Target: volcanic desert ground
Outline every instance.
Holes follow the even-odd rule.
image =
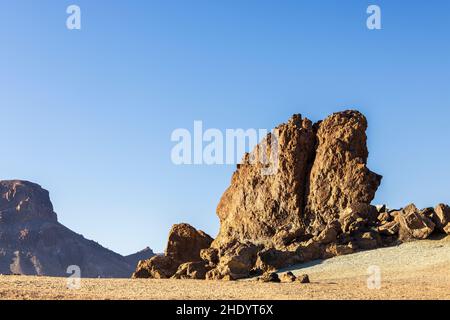
[[[443,238],[409,242],[395,247],[383,248],[329,259],[310,262],[290,269],[295,274],[308,274],[311,280],[310,284],[292,283],[262,283],[254,280],[228,281],[133,279],[82,279],[80,289],[67,289],[67,278],[15,276],[0,275],[0,299],[125,299],[171,299],[220,299],[224,300],[231,299],[341,299],[450,299],[450,236]],[[368,289],[367,282],[369,276],[367,272],[370,266],[378,266],[381,271],[381,289]]]

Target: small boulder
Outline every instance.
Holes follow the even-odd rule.
[[[259,269],[267,272],[269,271],[273,271],[296,264],[303,262],[301,258],[296,252],[288,251],[283,251],[277,250],[273,248],[269,248],[258,252],[257,260],[255,266],[255,267]]]
[[[280,283],[281,281],[277,273],[271,272],[269,272],[262,275],[262,276],[257,279],[260,281],[265,282],[269,282]]]
[[[313,239],[317,242],[321,244],[328,244],[336,241],[338,235],[340,231],[340,225],[338,221],[336,221],[326,226],[324,230],[317,236]]]
[[[400,214],[397,216],[399,223],[400,227],[399,232],[399,240],[404,241],[415,239],[426,239],[434,231],[435,225],[429,218],[424,215],[422,215],[414,204],[410,204],[402,210]]]
[[[257,253],[260,248],[252,244],[245,244],[237,243],[229,249],[222,255],[216,268],[207,273],[206,278],[212,280],[217,280],[221,279],[226,280],[236,280],[249,277],[251,271],[256,263]]]
[[[144,278],[165,279],[169,278],[173,276],[177,270],[177,265],[170,257],[158,255],[147,260],[143,260],[138,263],[136,270],[133,274],[131,278]]]
[[[377,228],[378,232],[382,235],[385,235],[390,236],[398,234],[399,230],[400,227],[398,222],[396,221],[392,221],[390,222],[386,222],[381,225]]]
[[[320,244],[312,239],[308,241],[300,244],[297,249],[296,252],[300,259],[304,262],[315,260],[321,258],[323,253],[323,249]]]
[[[287,273],[282,274],[280,278],[281,282],[287,282],[285,283],[294,282],[296,280],[296,276],[291,272],[287,272]]]
[[[442,204],[438,204],[434,210],[434,213],[432,217],[433,222],[435,223],[436,227],[439,231],[444,232],[448,234],[450,234],[450,208],[448,205]]]
[[[174,276],[177,271],[179,266],[188,262],[201,262],[200,251],[203,249],[208,248],[213,240],[211,237],[202,231],[198,231],[193,227],[185,223],[175,225],[171,228],[168,239],[168,243],[165,251],[165,255],[152,257],[151,259],[140,261],[132,278],[148,278],[165,279]]]
[[[302,274],[304,275],[297,276],[296,281],[301,283],[303,284],[310,283],[310,280],[308,275],[306,274]]]
[[[194,262],[201,261],[200,252],[203,249],[209,248],[213,240],[209,235],[200,230],[197,230],[189,224],[184,223],[180,224],[177,224],[172,227],[170,231],[165,255],[171,258],[180,264],[187,262]]]
[[[177,271],[176,272],[172,277],[174,279],[204,279],[206,278],[206,274],[209,270],[208,266],[203,262],[189,262],[183,264],[179,266]]]
[[[372,231],[370,232],[366,232],[355,236],[355,239],[357,247],[363,250],[370,250],[375,249],[381,245],[381,239],[378,233]]]

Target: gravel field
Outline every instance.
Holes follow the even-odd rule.
[[[252,280],[231,282],[183,280],[107,279],[82,279],[80,289],[67,289],[67,279],[63,278],[16,276],[0,276],[0,299],[155,299],[327,299],[450,299],[450,237],[439,240],[428,240],[412,242],[396,247],[379,249],[331,259],[325,261],[308,263],[291,269],[295,274],[307,273],[310,277],[312,284],[290,283],[260,283]],[[369,289],[367,283],[369,266],[377,266],[381,273],[381,289]]]

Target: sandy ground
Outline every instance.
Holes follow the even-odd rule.
[[[81,279],[80,289],[67,289],[67,279],[63,278],[12,276],[0,276],[0,299],[163,299],[284,299],[450,299],[450,237],[439,240],[428,240],[409,243],[396,247],[374,250],[301,265],[290,269],[297,274],[307,273],[310,277],[312,284],[288,283],[277,284],[269,283],[261,283],[251,280],[232,282],[183,280]],[[378,270],[380,274],[380,289],[369,289],[368,283],[374,286]],[[368,275],[369,267],[372,273]]]

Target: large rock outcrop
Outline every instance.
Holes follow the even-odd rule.
[[[136,261],[133,256],[126,258],[97,244],[70,230],[59,223],[50,200],[49,193],[36,184],[25,181],[13,180],[15,181],[0,181],[0,274],[14,274],[56,276],[69,276],[66,272],[68,267],[74,265],[78,266],[81,271],[81,277],[118,277],[125,278],[130,277],[136,266]],[[153,254],[150,250],[139,256],[142,258],[150,258]]]
[[[170,264],[170,254],[160,258],[152,264],[151,260],[142,262],[142,272],[147,274],[155,273],[152,277],[159,277],[161,272],[155,272],[157,263],[161,264],[178,278],[188,278],[218,280],[235,280],[261,274],[271,275],[273,271],[290,265],[317,259],[324,259],[395,244],[405,240],[426,238],[436,231],[450,232],[450,208],[444,205],[419,211],[414,205],[398,210],[390,210],[385,206],[374,207],[371,203],[383,177],[370,171],[366,166],[368,157],[366,129],[368,125],[365,117],[358,111],[349,110],[333,114],[324,120],[314,124],[299,115],[295,115],[285,124],[279,126],[248,154],[246,154],[233,175],[230,186],[223,195],[217,207],[217,214],[220,220],[220,232],[210,246],[202,249],[199,254],[203,262],[197,261],[197,253],[192,261],[183,260],[183,264],[178,268],[180,262]],[[167,246],[183,247],[190,246],[186,242],[173,238]]]

